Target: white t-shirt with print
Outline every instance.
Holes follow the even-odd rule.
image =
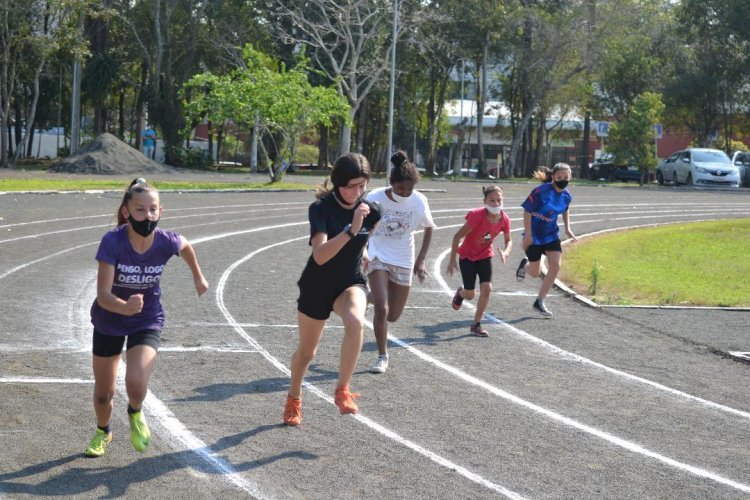
[[[392,201],[386,194],[387,186],[371,190],[366,196],[367,200],[379,202],[383,207],[380,221],[371,235],[368,244],[368,255],[371,260],[377,258],[384,263],[412,269],[415,261],[415,243],[414,232],[423,227],[435,227],[427,199],[424,195],[416,190],[402,203]]]

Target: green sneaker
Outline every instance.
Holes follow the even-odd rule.
[[[112,433],[105,433],[102,429],[97,428],[95,433],[84,453],[87,457],[98,457],[104,455],[107,447],[112,440]]]
[[[129,418],[131,431],[130,434],[132,443],[136,451],[143,452],[149,448],[151,437],[149,428],[146,422],[142,410],[134,413],[128,414]]]

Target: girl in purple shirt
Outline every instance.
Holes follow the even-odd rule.
[[[132,444],[137,451],[144,452],[150,444],[150,432],[142,412],[142,403],[147,393],[147,384],[155,363],[164,317],[164,313],[160,300],[160,280],[167,261],[174,255],[179,255],[185,260],[192,273],[195,286],[199,296],[207,291],[208,284],[199,267],[195,253],[188,240],[176,233],[156,228],[162,213],[158,191],[139,177],[129,184],[117,212],[118,227],[104,234],[96,255],[99,262],[97,282],[97,297],[91,308],[91,321],[94,326],[93,341],[94,405],[97,421],[97,430],[85,452],[86,456],[102,456],[112,439],[110,424],[120,355],[126,342],[126,384]]]

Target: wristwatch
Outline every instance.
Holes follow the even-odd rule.
[[[344,228],[344,232],[351,238],[353,238],[357,235],[356,234],[352,232],[351,228],[352,228],[351,224],[347,224]]]

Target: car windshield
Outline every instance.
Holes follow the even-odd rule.
[[[722,151],[693,151],[693,161],[698,162],[730,163],[731,162],[726,154]]]

